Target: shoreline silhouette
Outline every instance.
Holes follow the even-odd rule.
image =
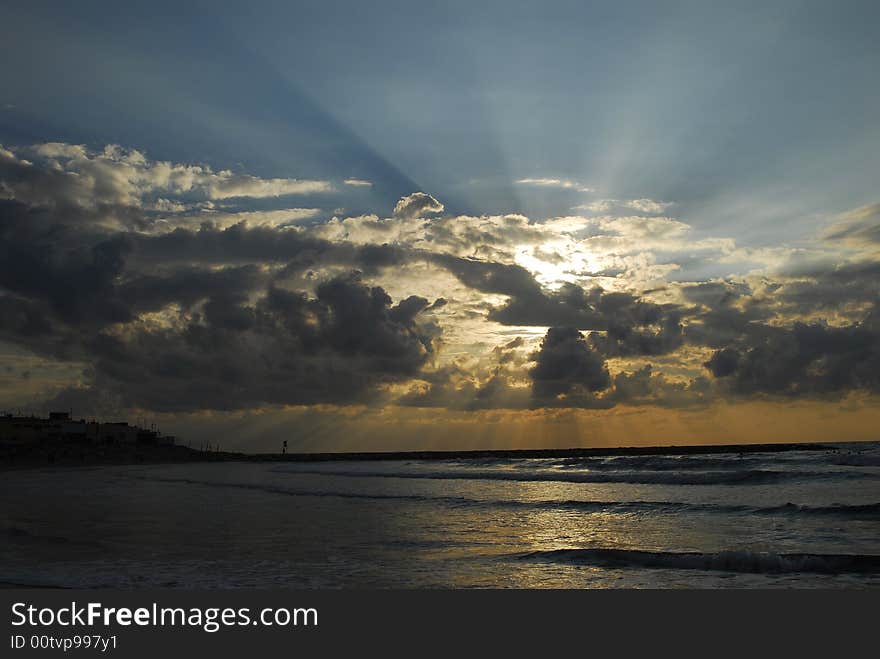
[[[45,440],[11,447],[8,441],[0,450],[0,471],[15,469],[151,464],[166,463],[175,464],[217,462],[295,462],[449,460],[556,458],[656,455],[677,455],[771,453],[795,451],[837,451],[835,447],[820,443],[799,443],[638,446],[606,447],[446,450],[326,452],[252,453],[193,449],[185,446],[164,446],[90,445],[54,440]]]

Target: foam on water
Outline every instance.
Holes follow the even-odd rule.
[[[554,561],[610,567],[652,568],[733,572],[764,574],[797,573],[835,574],[850,573],[867,574],[880,573],[880,555],[815,554],[805,553],[778,554],[769,552],[727,551],[710,553],[696,552],[662,552],[607,548],[578,548],[530,552],[519,557],[525,560]]]

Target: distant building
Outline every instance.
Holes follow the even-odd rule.
[[[87,422],[84,418],[77,421],[70,421],[64,422],[61,426],[61,435],[66,438],[92,442],[97,442],[99,438],[100,423],[94,422]]]
[[[0,439],[5,440],[15,440],[26,441],[35,440],[48,434],[45,421],[35,417],[25,416],[14,416],[10,414],[0,417]]]
[[[139,429],[136,435],[136,439],[137,443],[142,444],[150,444],[154,445],[157,444],[157,434],[154,430]]]
[[[0,441],[12,441],[21,442],[50,440],[97,443],[161,445],[166,446],[175,445],[175,437],[169,435],[163,436],[158,431],[134,426],[124,421],[100,423],[83,419],[73,420],[69,412],[51,412],[47,419],[33,416],[0,415]]]
[[[127,422],[111,422],[99,424],[98,441],[103,442],[127,444],[135,444],[138,440],[138,434],[140,430],[138,427],[129,425]]]

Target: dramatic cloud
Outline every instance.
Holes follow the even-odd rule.
[[[444,206],[436,199],[430,195],[422,192],[416,192],[400,199],[395,206],[393,213],[395,217],[404,219],[420,217],[424,215],[438,213],[444,211]]]
[[[5,297],[4,336],[22,341],[27,330],[47,339],[56,337],[70,353],[93,364],[94,379],[90,389],[97,398],[111,391],[127,407],[143,407],[159,411],[238,408],[271,404],[300,404],[357,402],[366,400],[377,385],[415,376],[433,352],[437,328],[420,325],[416,317],[429,305],[424,298],[410,297],[395,305],[383,289],[362,284],[357,274],[343,275],[319,284],[315,297],[270,285],[254,299],[249,293],[262,280],[258,272],[248,269],[227,269],[216,275],[200,270],[177,271],[168,277],[139,278],[121,288],[120,297],[136,298],[141,309],[173,303],[178,311],[153,317],[143,315],[122,325],[85,326],[80,323],[65,325],[38,307],[13,304]],[[35,350],[47,345],[41,342],[31,345]]]
[[[602,356],[590,349],[582,334],[575,328],[549,328],[541,344],[540,350],[535,354],[536,365],[529,371],[533,382],[533,395],[536,400],[543,402],[555,400],[572,393],[590,393],[606,389],[610,383],[610,377]]]
[[[252,303],[228,290],[212,297],[183,323],[165,327],[151,327],[141,321],[122,333],[100,333],[89,347],[95,359],[98,386],[110,383],[126,403],[161,410],[229,409],[273,403],[298,404],[357,402],[365,400],[377,385],[415,376],[433,351],[433,332],[418,325],[416,317],[428,304],[427,300],[411,297],[395,306],[382,288],[363,285],[357,275],[349,274],[319,284],[315,298],[272,286]]]
[[[590,335],[590,344],[601,353],[610,356],[651,355],[666,353],[679,347],[683,342],[681,319],[683,311],[673,304],[661,305],[641,300],[632,294],[617,292],[606,292],[599,286],[588,291],[574,284],[563,284],[558,291],[544,291],[527,270],[519,266],[435,256],[434,261],[445,266],[466,285],[479,291],[505,295],[509,300],[501,306],[491,309],[487,318],[506,325],[549,327],[547,326],[567,326],[582,330],[603,330]]]
[[[328,181],[279,178],[265,179],[224,170],[215,172],[209,167],[148,160],[140,151],[109,145],[100,152],[93,152],[80,145],[49,143],[19,150],[22,156],[0,146],[0,195],[26,203],[39,204],[74,205],[87,208],[104,204],[140,206],[152,199],[161,206],[173,203],[160,195],[176,195],[219,200],[238,197],[271,197],[332,191],[332,186]]]
[[[391,210],[346,217],[336,203],[295,208],[274,196],[333,192],[331,182],[257,177],[202,166],[151,161],[142,153],[112,145],[98,151],[71,144],[49,143],[30,147],[0,148],[0,344],[63,371],[69,387],[59,387],[60,376],[43,380],[45,397],[98,410],[114,406],[172,412],[321,404],[448,408],[461,411],[543,408],[696,407],[722,399],[817,399],[880,391],[880,328],[877,323],[880,294],[876,204],[836,216],[817,240],[800,248],[743,248],[727,237],[695,236],[688,223],[665,215],[672,205],[647,199],[597,201],[580,208],[590,215],[532,219],[519,214],[447,215],[441,201],[421,191],[401,198]],[[575,189],[573,181],[523,179],[520,184]],[[347,179],[338,189],[368,187],[368,181]],[[35,396],[40,380],[28,373],[28,396]],[[705,268],[728,269],[723,275],[695,276]]]
[[[837,328],[821,324],[796,323],[792,328],[768,328],[761,332],[747,335],[733,347],[717,350],[705,364],[715,377],[724,379],[737,394],[765,393],[793,396],[836,394],[852,390],[880,391],[880,314],[876,307],[863,322],[855,325]]]

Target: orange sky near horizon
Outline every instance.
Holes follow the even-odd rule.
[[[780,402],[774,401],[722,402],[698,409],[685,410],[656,407],[620,407],[610,410],[500,410],[465,412],[434,409],[305,408],[301,407],[232,413],[209,413],[157,418],[158,423],[171,422],[183,441],[221,443],[221,449],[248,452],[277,452],[286,438],[291,452],[325,452],[512,449],[739,444],[863,441],[879,440],[880,408],[875,397],[856,400],[820,402]]]

